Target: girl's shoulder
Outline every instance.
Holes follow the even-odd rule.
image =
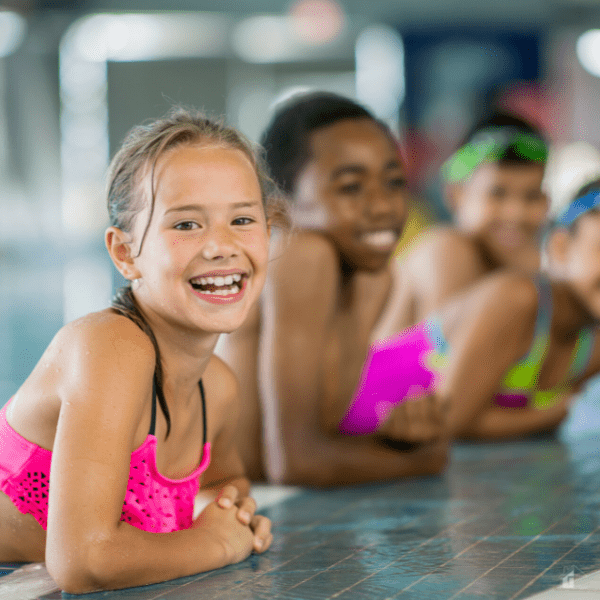
[[[298,231],[291,235],[289,240],[281,253],[274,256],[270,272],[270,278],[277,292],[278,298],[288,306],[296,308],[309,307],[319,307],[327,312],[335,303],[339,291],[342,270],[339,255],[333,243],[325,236],[317,232],[305,231]]]
[[[442,315],[450,317],[453,321],[464,322],[464,320],[483,318],[501,327],[510,322],[510,327],[519,328],[520,324],[526,327],[536,319],[539,305],[539,291],[534,278],[520,272],[507,270],[492,273],[480,279],[447,302],[442,310]]]
[[[130,319],[111,309],[107,309],[89,314],[64,325],[52,341],[64,349],[77,350],[101,350],[105,348],[119,354],[127,354],[136,349],[141,355],[150,355],[154,361],[154,348],[150,339],[146,333]]]
[[[91,377],[115,377],[127,373],[133,379],[152,377],[155,368],[156,354],[151,340],[134,322],[110,309],[89,314],[65,325],[56,335],[48,349],[48,359],[52,362],[58,360],[66,366],[63,377],[66,383],[75,383]]]
[[[407,263],[414,265],[418,268],[423,261],[445,264],[447,262],[460,265],[464,268],[471,268],[480,272],[483,264],[480,251],[475,241],[469,236],[449,225],[437,225],[428,228],[420,234],[418,239],[407,254]]]
[[[277,262],[286,266],[295,266],[300,270],[309,273],[314,271],[314,267],[317,266],[321,269],[327,269],[333,271],[339,271],[340,267],[340,262],[339,255],[332,241],[323,234],[315,231],[300,230],[291,233],[283,246]]]
[[[534,277],[517,271],[503,270],[489,274],[476,282],[467,292],[474,303],[486,309],[490,314],[495,314],[500,318],[512,321],[516,324],[520,319],[526,323],[536,319],[540,302],[540,287]]]

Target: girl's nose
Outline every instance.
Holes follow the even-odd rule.
[[[216,260],[230,258],[237,255],[237,247],[231,234],[226,228],[218,227],[220,228],[214,228],[206,234],[201,253],[205,260]]]

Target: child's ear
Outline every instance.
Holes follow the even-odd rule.
[[[116,227],[110,226],[105,233],[105,243],[110,256],[115,266],[124,278],[130,281],[141,277],[140,271],[136,268],[134,258],[131,254],[131,235]]]

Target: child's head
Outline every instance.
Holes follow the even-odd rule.
[[[196,110],[176,107],[164,117],[132,129],[124,140],[121,148],[114,157],[109,168],[107,193],[110,224],[126,232],[131,232],[137,215],[145,208],[149,206],[150,214],[144,233],[146,232],[154,211],[155,194],[154,181],[151,182],[150,197],[146,199],[142,183],[145,176],[149,174],[153,178],[156,165],[161,156],[179,146],[220,146],[238,150],[246,155],[256,172],[261,191],[263,204],[266,216],[269,221],[280,216],[282,205],[271,179],[268,175],[261,151],[236,130],[208,117]],[[143,237],[140,241],[140,252],[143,242]]]
[[[108,203],[112,226],[107,232],[107,245],[117,268],[128,279],[138,282],[133,295],[143,303],[147,313],[173,319],[175,312],[182,323],[189,317],[203,330],[218,333],[232,330],[239,326],[252,302],[258,298],[266,273],[270,200],[269,179],[249,143],[237,132],[196,112],[177,109],[166,117],[132,130],[112,163],[108,193]]]
[[[549,225],[546,237],[546,247],[549,273],[553,277],[567,282],[580,301],[595,320],[600,320],[600,177],[581,187],[570,202]]]
[[[446,186],[446,196],[456,224],[460,229],[478,239],[494,259],[502,263],[521,250],[538,244],[540,232],[546,218],[548,203],[546,195],[541,188],[548,151],[547,145],[540,132],[528,123],[516,117],[502,113],[495,113],[490,117],[478,123],[468,134],[459,148],[443,165],[442,173]]]
[[[363,107],[348,99],[329,93],[314,93],[294,98],[278,109],[262,138],[270,171],[276,182],[291,198],[298,227],[323,231],[336,246],[343,261],[353,269],[378,270],[385,266],[395,247],[401,233],[406,213],[406,200],[405,177],[396,141],[388,128]]]

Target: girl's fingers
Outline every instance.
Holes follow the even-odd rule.
[[[261,515],[255,515],[250,522],[250,527],[254,534],[253,548],[256,553],[264,552],[270,545],[272,540],[271,527],[271,520]]]
[[[253,498],[248,496],[242,499],[239,505],[237,516],[240,521],[245,525],[249,525],[253,517],[256,510],[256,503]]]
[[[221,491],[219,495],[216,500],[217,504],[222,508],[230,508],[238,501],[239,497],[239,491],[236,486],[230,485],[226,485]]]

